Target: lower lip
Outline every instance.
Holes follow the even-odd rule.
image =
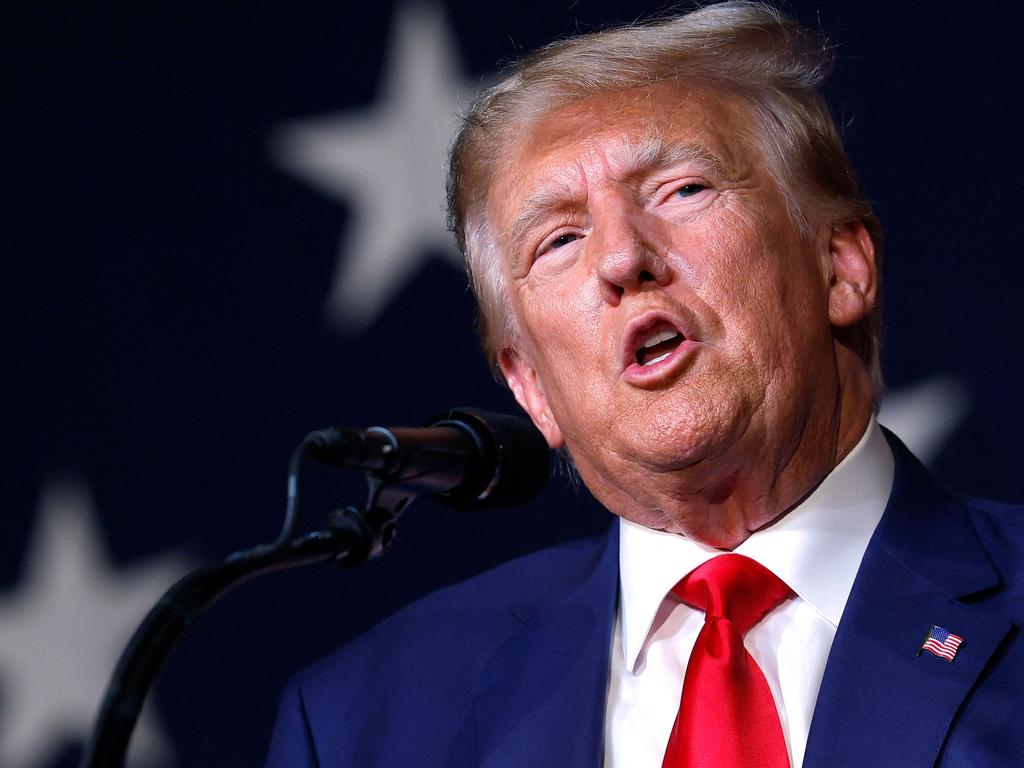
[[[674,349],[667,357],[655,363],[648,365],[633,363],[624,370],[621,377],[627,383],[638,386],[655,386],[671,379],[676,375],[699,346],[699,342],[692,340],[687,340]]]

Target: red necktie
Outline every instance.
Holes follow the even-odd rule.
[[[672,589],[684,603],[705,612],[705,622],[698,636],[686,670],[680,706],[670,737],[662,768],[789,768],[789,759],[776,706],[764,675],[743,645],[743,635],[774,608],[793,594],[792,590],[772,573],[755,561],[742,555],[729,554],[716,557],[691,572]]]

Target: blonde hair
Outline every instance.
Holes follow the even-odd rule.
[[[486,216],[487,193],[503,152],[512,137],[551,110],[601,94],[674,81],[682,85],[703,86],[737,97],[748,105],[754,118],[755,135],[777,187],[785,194],[793,222],[807,234],[817,225],[862,221],[875,246],[880,271],[883,246],[881,229],[868,200],[864,197],[821,90],[833,67],[833,58],[826,38],[762,3],[732,1],[708,6],[679,16],[608,29],[555,42],[519,61],[502,81],[482,93],[470,109],[452,145],[448,181],[449,226],[465,259],[468,275],[478,303],[480,336],[490,361],[518,335],[500,266],[497,241]],[[877,404],[883,387],[880,364],[881,298],[859,328],[858,350],[871,375]]]

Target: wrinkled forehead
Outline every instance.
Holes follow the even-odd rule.
[[[546,148],[539,147],[516,166],[518,173],[507,180],[510,186],[531,186],[535,181],[528,172],[539,167],[545,181],[561,182],[567,185],[582,182],[581,176],[587,167],[601,166],[611,178],[625,179],[648,168],[671,165],[687,162],[710,166],[720,174],[728,173],[728,163],[719,152],[696,135],[686,136],[672,135],[664,131],[657,121],[647,118],[639,118],[631,125],[597,127],[590,135],[582,135],[574,142],[549,144]]]
[[[721,177],[732,178],[749,175],[753,166],[761,166],[760,153],[754,146],[748,106],[738,98],[706,88],[665,82],[652,86],[605,93],[549,109],[524,126],[520,126],[498,151],[488,194],[488,214],[500,237],[520,206],[543,204],[541,198],[579,195],[586,169],[598,167],[610,178],[623,179],[646,170],[689,162],[701,164]]]

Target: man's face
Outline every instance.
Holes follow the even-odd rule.
[[[829,313],[830,257],[828,227],[808,237],[799,232],[752,139],[750,122],[742,106],[707,92],[663,84],[651,88],[604,95],[548,113],[521,139],[495,177],[489,193],[489,216],[500,245],[512,309],[522,333],[500,360],[513,391],[554,446],[566,442],[589,488],[612,510],[653,527],[676,529],[667,510],[665,478],[672,476],[681,501],[684,496],[727,494],[740,476],[768,463],[779,472],[820,420],[837,409],[838,386]]]

